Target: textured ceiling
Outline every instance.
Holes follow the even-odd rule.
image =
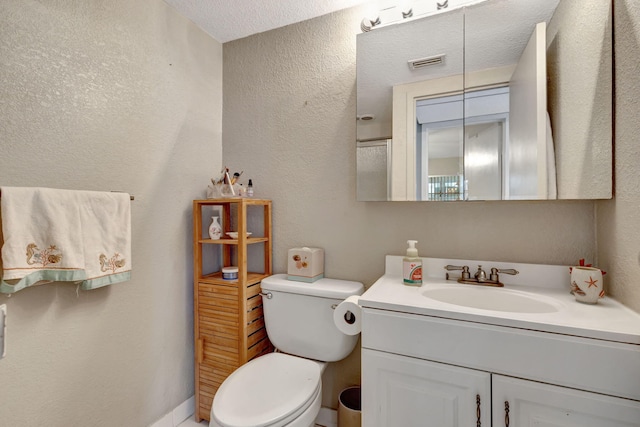
[[[257,0],[164,0],[180,13],[189,19],[218,41],[223,43],[320,16],[359,4],[371,2],[372,0]]]

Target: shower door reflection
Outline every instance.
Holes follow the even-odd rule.
[[[426,123],[418,126],[419,141],[418,156],[420,163],[417,167],[419,179],[417,184],[418,200],[443,201],[464,200],[464,163],[463,130],[462,119],[447,123]]]
[[[499,120],[465,125],[464,159],[465,185],[465,200],[501,200],[503,196],[503,176],[502,160],[503,142],[506,136],[506,120]]]

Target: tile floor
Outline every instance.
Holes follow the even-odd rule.
[[[192,416],[186,420],[179,425],[178,427],[201,427],[205,426],[208,427],[208,423],[205,419],[199,423],[196,422],[194,416]]]

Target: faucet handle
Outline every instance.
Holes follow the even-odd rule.
[[[469,279],[470,277],[469,267],[467,266],[461,266],[447,265],[443,268],[449,271],[461,270],[462,271],[461,278],[464,279]]]
[[[495,282],[499,282],[499,278],[498,273],[503,273],[505,274],[516,275],[520,272],[514,269],[505,269],[491,268],[490,279],[490,280]]]

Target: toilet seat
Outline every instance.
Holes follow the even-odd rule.
[[[255,359],[234,371],[222,384],[215,395],[211,412],[212,425],[231,427],[274,427],[287,425],[314,405],[319,405],[321,390],[321,366],[318,362],[282,353],[271,353]]]

